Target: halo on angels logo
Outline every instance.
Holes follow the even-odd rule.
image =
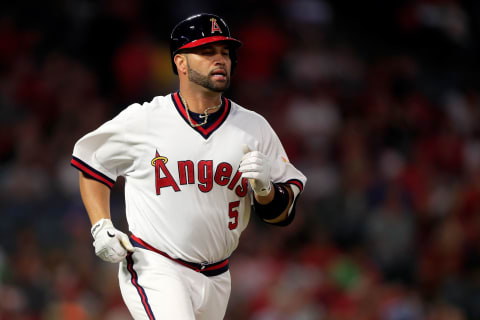
[[[163,156],[159,156],[158,153],[154,159],[152,159],[151,164],[153,166],[155,166],[156,162],[156,161],[161,160],[165,165],[168,161],[168,158],[167,158]]]

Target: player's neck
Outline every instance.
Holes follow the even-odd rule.
[[[189,90],[184,88],[180,88],[180,94],[183,101],[185,105],[185,101],[186,102],[190,111],[197,113],[204,113],[205,110],[216,106],[220,106],[221,102],[221,93],[219,92],[200,91],[194,92],[193,90]],[[208,113],[212,113],[219,110],[217,108],[208,110]]]

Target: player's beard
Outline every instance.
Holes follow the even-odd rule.
[[[229,75],[226,75],[226,82],[215,82],[211,77],[211,72],[206,76],[199,73],[191,68],[187,64],[187,74],[189,81],[190,81],[212,91],[217,92],[223,92],[229,88],[230,83],[230,79]]]

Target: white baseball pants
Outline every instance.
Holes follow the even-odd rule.
[[[231,290],[230,274],[228,270],[220,275],[208,277],[154,252],[146,249],[136,248],[135,252],[128,255],[126,259],[121,262],[119,268],[119,284],[124,301],[135,320],[147,319],[152,320],[220,320],[224,318]]]

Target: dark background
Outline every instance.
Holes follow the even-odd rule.
[[[310,179],[298,204],[296,221],[287,228],[268,227],[253,216],[231,261],[233,288],[226,319],[283,320],[408,320],[480,320],[480,129],[479,60],[480,2],[471,0],[369,1],[288,0],[266,1],[155,1],[111,0],[27,1],[3,2],[0,11],[0,320],[75,319],[130,319],[119,294],[116,266],[104,263],[94,255],[89,222],[79,196],[76,170],[69,165],[74,142],[133,102],[144,102],[176,90],[177,80],[171,70],[168,46],[169,32],[177,22],[197,12],[210,12],[224,16],[234,36],[245,44],[239,51],[239,64],[227,97],[265,116],[279,135],[292,162]],[[126,230],[123,210],[122,181],[117,182],[112,197],[112,217],[118,227]]]

